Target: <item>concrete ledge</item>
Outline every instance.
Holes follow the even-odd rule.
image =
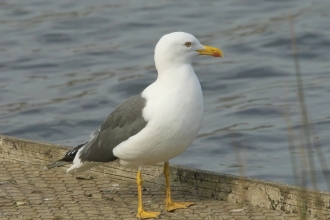
[[[330,216],[330,193],[321,191],[308,190],[293,186],[266,181],[259,180],[199,170],[175,165],[171,165],[171,172],[173,181],[172,186],[182,190],[186,189],[190,192],[202,197],[212,198],[212,199],[266,208],[272,210],[278,210],[287,213],[298,214],[309,219],[328,219],[327,216]],[[72,148],[53,144],[44,143],[12,137],[0,135],[0,158],[10,160],[21,161],[38,166],[42,169],[46,164],[60,158],[67,150]],[[117,179],[123,179],[127,181],[135,182],[136,170],[122,167],[115,163],[108,164],[92,169],[92,173],[96,175],[110,175]],[[151,184],[163,186],[164,182],[161,164],[153,166],[147,167],[143,170],[143,179]]]

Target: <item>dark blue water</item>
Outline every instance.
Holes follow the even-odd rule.
[[[326,0],[312,1],[236,0],[214,1],[107,1],[67,0],[47,1],[37,0],[11,1],[0,1],[0,133],[30,139],[74,146],[88,140],[91,132],[96,129],[116,106],[131,96],[140,92],[157,78],[153,58],[154,46],[162,35],[176,31],[184,31],[193,34],[204,44],[221,48],[225,55],[224,60],[201,56],[193,66],[203,86],[205,102],[205,120],[199,137],[187,151],[170,162],[207,170],[238,175],[242,173],[247,176],[287,183],[294,184],[288,137],[293,137],[296,147],[303,143],[302,120],[291,47],[290,28],[287,15],[293,14],[299,52],[305,99],[309,117],[314,129],[310,138],[318,140],[325,158],[330,158],[330,95],[330,3]],[[327,189],[315,149],[311,153],[315,160],[315,171],[319,189]],[[298,158],[304,154],[297,148],[293,154]],[[298,170],[303,169],[303,164],[297,163]]]

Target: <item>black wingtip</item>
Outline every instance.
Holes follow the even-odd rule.
[[[79,145],[73,149],[65,153],[65,154],[62,159],[59,160],[55,162],[49,164],[44,167],[43,169],[46,170],[56,167],[63,166],[68,164],[72,164],[75,157],[80,148],[84,146],[87,142],[86,143]]]
[[[66,161],[59,160],[59,161],[54,162],[45,166],[43,169],[46,170],[56,167],[63,166],[69,164],[70,164],[70,162],[66,162]]]

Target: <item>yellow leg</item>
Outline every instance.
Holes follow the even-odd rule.
[[[169,164],[167,160],[164,164],[164,173],[166,181],[166,201],[165,199],[166,207],[166,211],[173,211],[173,210],[186,208],[190,206],[195,204],[196,203],[190,202],[180,202],[182,203],[173,202],[171,198],[170,182],[169,177],[170,173],[169,166]]]
[[[143,209],[142,200],[142,183],[143,183],[141,175],[141,170],[139,170],[137,174],[137,178],[138,194],[138,212],[136,217],[139,219],[156,218],[162,213],[159,212],[147,212]]]

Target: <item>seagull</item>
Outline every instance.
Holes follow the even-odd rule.
[[[48,165],[43,169],[48,169],[68,164],[72,164],[68,171],[83,172],[102,163],[117,161],[124,166],[138,168],[136,179],[138,191],[138,206],[136,218],[140,219],[156,218],[162,213],[145,211],[142,202],[142,180],[141,171],[143,166],[164,162],[164,172],[166,184],[166,211],[172,211],[177,209],[186,208],[194,204],[193,202],[173,202],[171,196],[169,174],[169,160],[183,153],[194,141],[202,125],[204,112],[203,97],[201,86],[192,66],[192,62],[195,57],[202,55],[217,57],[223,57],[222,51],[218,48],[202,45],[192,34],[181,32],[173,32],[160,38],[155,48],[154,59],[158,75],[157,79],[139,94],[130,98],[121,104],[109,115],[100,128],[91,134],[91,139],[86,143],[80,145],[66,153],[62,159]]]

